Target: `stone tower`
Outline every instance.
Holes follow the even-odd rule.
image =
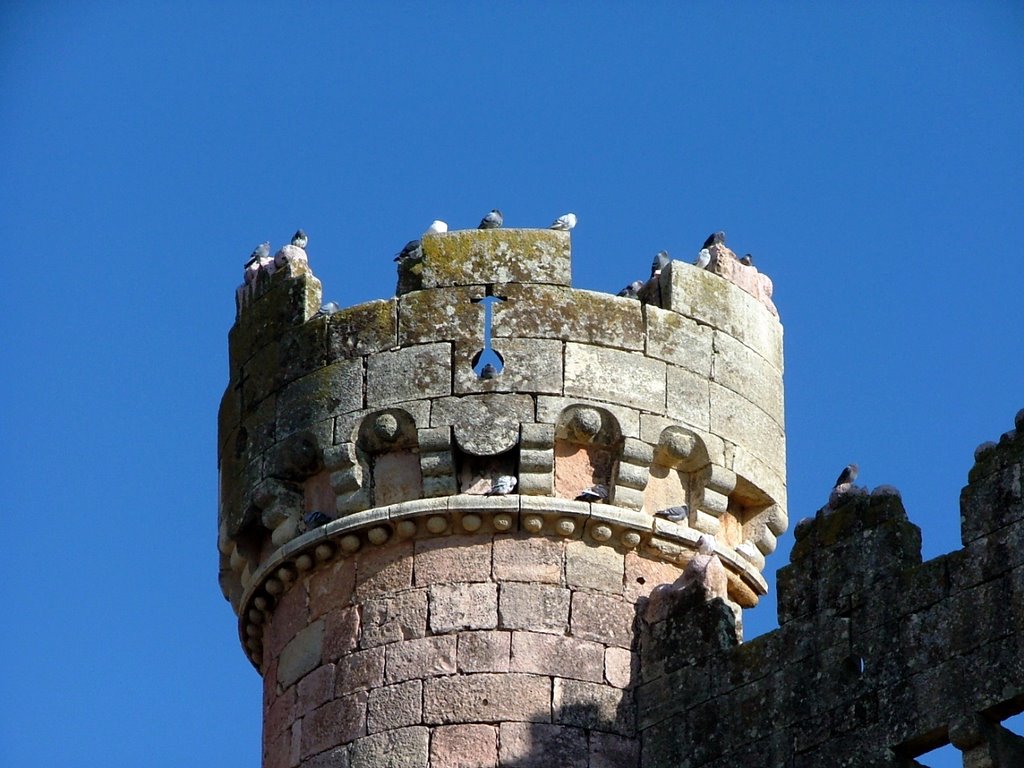
[[[724,600],[730,623],[768,591],[760,571],[787,524],[781,333],[768,279],[716,244],[708,270],[674,261],[644,285],[640,301],[571,288],[570,234],[558,231],[501,229],[424,235],[421,257],[400,262],[397,297],[321,314],[321,288],[300,248],[284,247],[276,271],[261,268],[239,292],[237,320],[230,333],[230,379],[219,414],[221,587],[237,613],[242,647],[264,679],[264,766],[638,766],[637,714],[639,617],[652,590],[679,580],[701,545],[714,547],[720,578],[708,588]],[[504,475],[516,478],[513,493],[489,494]],[[652,513],[687,506],[679,522]],[[583,491],[602,485],[608,498]],[[478,373],[488,359],[499,370]]]

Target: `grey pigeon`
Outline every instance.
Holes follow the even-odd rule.
[[[699,253],[694,263],[700,269],[706,269],[710,262],[711,254],[707,248],[703,248]]]
[[[743,256],[743,257],[739,259],[740,263],[746,266],[753,266],[753,261],[752,254],[748,253]]]
[[[508,495],[513,491],[517,483],[517,477],[510,475],[500,475],[492,480],[491,489],[483,495],[489,496],[498,495]]]
[[[638,280],[631,283],[617,293],[617,296],[635,299],[638,299],[640,290],[644,287],[645,283]]]
[[[596,484],[584,490],[574,499],[578,501],[593,502],[600,502],[608,499],[608,490],[603,484]]]
[[[684,520],[688,517],[689,511],[688,505],[684,505],[675,506],[660,510],[655,513],[655,517],[663,517],[673,522],[679,522]]]
[[[479,375],[481,379],[493,379],[497,377],[498,371],[496,367],[490,363],[486,363],[482,368]]]
[[[559,217],[548,227],[553,230],[570,231],[577,225],[577,218],[575,214],[570,212]]]
[[[257,262],[270,257],[270,245],[269,241],[265,241],[254,249],[250,257],[250,262]]]
[[[326,524],[332,522],[332,518],[321,512],[317,511],[310,511],[304,516],[303,520],[308,531]]]
[[[668,266],[671,260],[667,251],[661,249],[655,256],[652,262],[651,273],[651,277],[659,275],[664,268]]]
[[[500,210],[496,209],[492,209],[488,214],[483,217],[478,227],[480,229],[491,229],[500,228],[503,224],[503,216]]]
[[[304,249],[308,242],[308,237],[304,231],[301,228],[296,231],[291,240],[291,245]]]
[[[328,301],[330,302],[323,303],[316,314],[318,316],[329,316],[340,311],[341,308],[339,304],[333,301]]]
[[[399,253],[395,256],[394,261],[403,261],[407,259],[416,259],[422,257],[421,243],[419,239],[408,241]]]
[[[834,488],[852,483],[854,482],[857,477],[859,470],[858,464],[851,463],[844,468],[837,479]]]
[[[705,248],[709,248],[713,245],[720,245],[724,246],[726,241],[726,236],[724,231],[717,231],[708,236],[702,247]]]

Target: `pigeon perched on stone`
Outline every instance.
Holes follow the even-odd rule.
[[[578,501],[591,502],[601,502],[608,499],[608,490],[603,484],[595,484],[584,490],[574,499]]]
[[[439,220],[434,220],[431,224],[426,231],[426,233],[444,233],[448,231],[448,225],[446,222]]]
[[[296,231],[291,240],[291,245],[304,249],[308,242],[308,237],[304,231],[301,228]]]
[[[493,379],[497,377],[498,371],[496,367],[490,363],[486,363],[482,368],[479,375],[481,379]]]
[[[257,261],[270,257],[270,241],[265,241],[254,249],[250,257],[250,261]]]
[[[265,241],[255,248],[245,266],[244,277],[245,283],[252,283],[255,279],[257,274],[261,269],[265,269],[271,274],[274,270],[274,260],[270,255],[270,245],[269,241]]]
[[[645,283],[642,281],[638,280],[631,283],[617,293],[617,296],[635,299],[638,299],[640,290],[644,287]]]
[[[306,513],[303,520],[308,531],[326,524],[332,522],[332,518],[321,512],[317,511],[311,511]]]
[[[702,247],[705,248],[709,248],[713,245],[720,245],[724,246],[726,241],[726,236],[724,231],[717,231],[708,236]]]
[[[668,266],[671,260],[667,251],[661,249],[655,256],[652,262],[651,273],[651,278],[661,274],[661,271]]]
[[[577,222],[577,218],[575,214],[570,212],[555,219],[553,223],[550,225],[550,229],[556,230],[569,231],[575,227]]]
[[[422,257],[421,241],[417,239],[408,242],[399,253],[395,256],[394,261],[403,261],[407,259],[417,259]]]
[[[856,480],[859,470],[858,464],[851,463],[844,468],[838,477],[835,483],[834,488],[853,483]]]
[[[316,314],[318,316],[329,316],[341,310],[341,308],[339,304],[333,301],[328,301],[330,302],[323,303]]]
[[[491,229],[500,228],[503,224],[503,216],[500,210],[496,209],[492,209],[488,214],[483,217],[478,227],[480,229]]]
[[[684,504],[660,510],[655,513],[655,517],[663,517],[673,522],[679,522],[684,520],[688,517],[689,511],[688,505]]]
[[[517,483],[517,477],[510,475],[500,475],[492,480],[492,484],[490,490],[484,494],[489,496],[498,495],[508,495],[513,491]]]
[[[701,249],[694,263],[700,269],[706,269],[710,262],[711,254],[707,247]]]
[[[746,253],[743,257],[739,259],[740,263],[746,266],[753,266],[753,259],[751,253]]]

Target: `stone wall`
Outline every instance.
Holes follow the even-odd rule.
[[[1024,741],[998,724],[1024,707],[1024,410],[1000,444],[982,446],[960,499],[964,549],[921,563],[919,530],[908,521],[897,493],[888,487],[851,495],[835,510],[824,509],[798,525],[790,564],[778,572],[779,629],[738,646],[729,609],[692,592],[675,593],[666,619],[644,626],[637,702],[645,768],[739,768],[845,766],[915,766],[914,757],[950,742],[963,752],[965,768],[1024,766]]]

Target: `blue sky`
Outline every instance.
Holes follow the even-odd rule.
[[[0,223],[11,255],[0,288],[5,375],[0,378],[0,460],[7,478],[0,493],[9,546],[0,666],[0,763],[10,766],[258,765],[260,748],[261,684],[238,647],[233,616],[217,585],[215,411],[227,380],[226,339],[242,263],[260,240],[279,245],[300,225],[310,234],[309,257],[328,297],[346,305],[393,295],[393,254],[437,217],[467,228],[494,206],[504,210],[507,226],[546,226],[557,214],[575,210],[574,285],[612,293],[644,274],[657,249],[690,260],[709,231],[721,229],[771,277],[785,328],[790,517],[794,522],[819,508],[841,466],[858,460],[863,484],[899,486],[930,557],[959,547],[958,498],[976,445],[1009,430],[1024,398],[1021,254],[1024,250],[1024,6],[993,1],[969,3],[649,3],[641,11],[622,4],[388,4],[353,10],[344,4],[23,2],[0,7]],[[747,617],[748,636],[774,626],[774,596]],[[790,533],[769,561],[771,572],[789,559]]]

